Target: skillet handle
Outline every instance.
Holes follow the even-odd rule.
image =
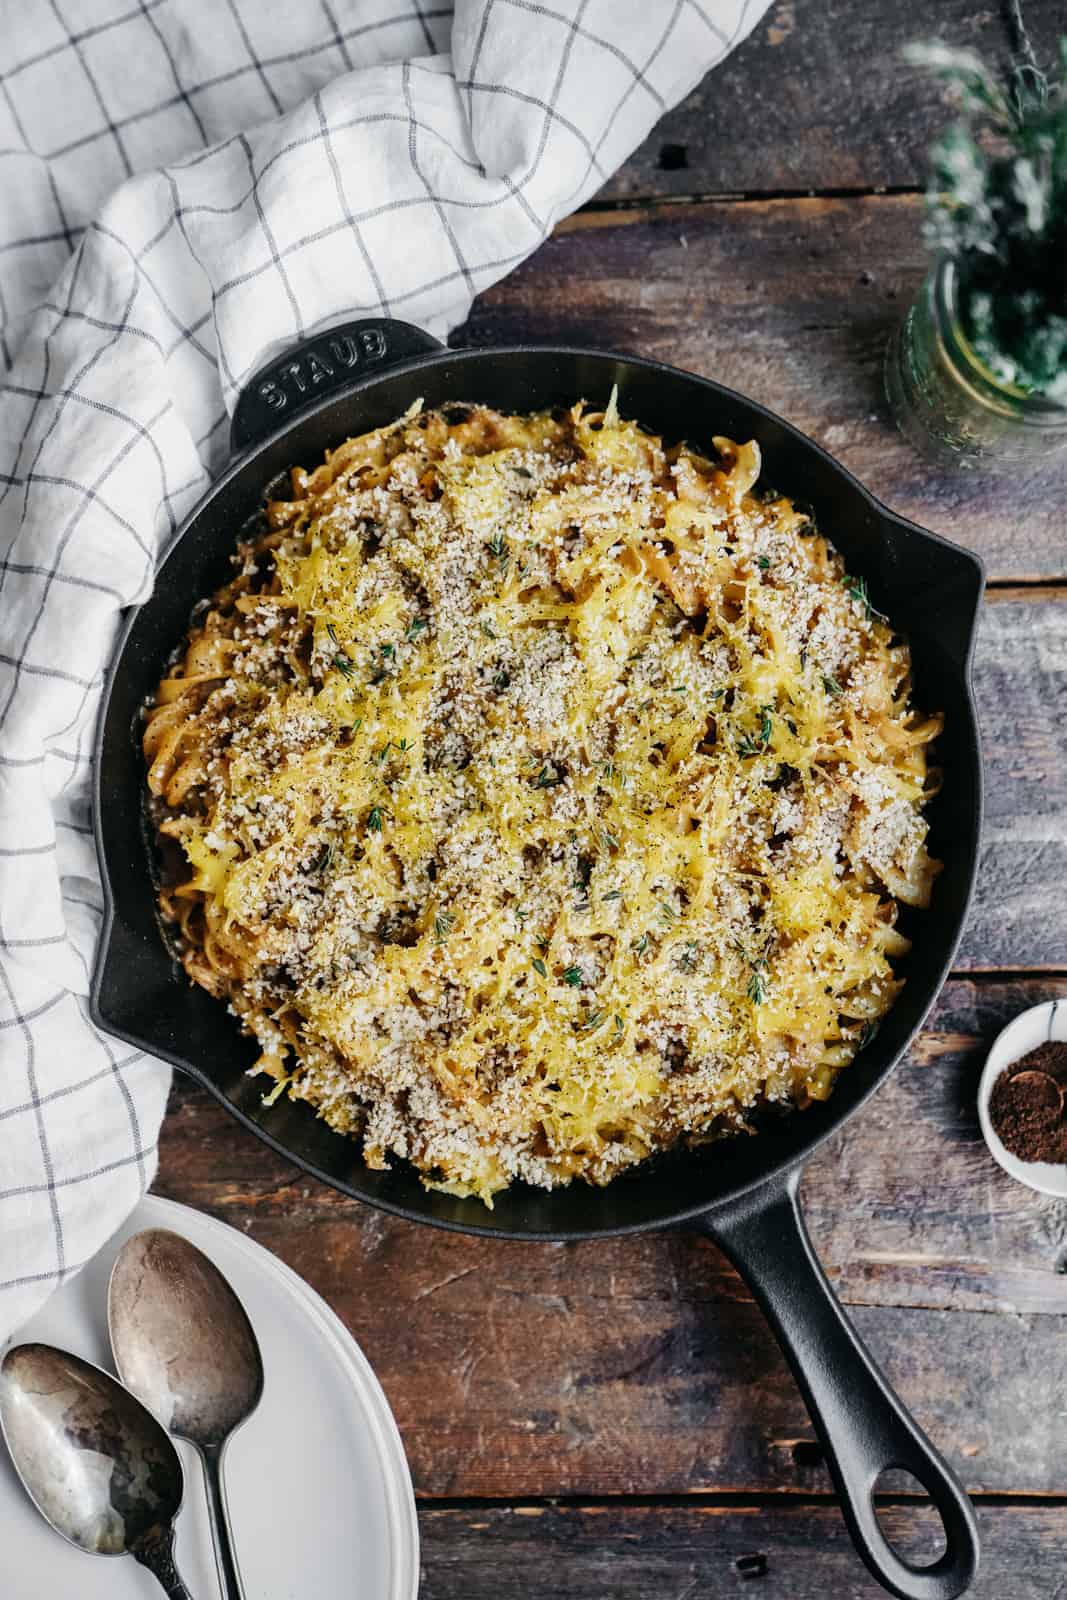
[[[231,422],[231,454],[238,454],[268,436],[301,411],[331,393],[399,363],[444,348],[437,340],[415,325],[394,319],[374,318],[357,320],[329,328],[270,361],[253,376],[240,396]]]
[[[799,1170],[707,1213],[701,1223],[743,1275],[767,1317],[790,1364],[823,1446],[853,1543],[872,1575],[899,1600],[954,1600],[970,1586],[978,1567],[979,1547],[974,1509],[955,1475],[892,1392],[841,1309],[811,1245],[797,1202]],[[923,1484],[941,1517],[947,1546],[934,1564],[917,1568],[902,1559],[882,1534],[872,1497],[878,1475],[889,1468],[905,1469]]]

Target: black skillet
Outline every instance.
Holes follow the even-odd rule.
[[[874,1577],[902,1600],[950,1600],[967,1589],[977,1568],[978,1546],[974,1512],[956,1477],[895,1397],[844,1316],[810,1245],[796,1202],[802,1161],[853,1114],[888,1075],[923,1021],[949,970],[967,912],[975,875],[981,816],[981,757],[969,672],[984,573],[977,557],[889,513],[822,449],[768,411],[717,384],[655,362],[588,350],[526,347],[449,352],[417,328],[394,321],[363,321],[328,330],[262,370],[242,397],[231,430],[236,457],[186,522],[163,562],[153,595],[127,621],[105,696],[96,752],[95,828],[108,906],[92,997],[92,1016],[102,1028],[177,1065],[208,1089],[238,1120],[299,1167],[348,1194],[410,1220],[507,1239],[582,1239],[687,1223],[710,1234],[745,1276],[783,1347],[820,1436],[853,1541]],[[227,579],[235,539],[276,476],[294,464],[311,466],[342,439],[394,419],[420,396],[428,406],[469,400],[520,413],[582,398],[603,405],[617,383],[621,410],[667,438],[707,445],[712,434],[760,441],[765,481],[812,507],[819,525],[911,643],[917,704],[946,713],[939,753],[945,783],[931,812],[933,853],[945,862],[930,911],[913,917],[905,989],[879,1032],[844,1073],[830,1101],[767,1126],[758,1136],[664,1157],[600,1190],[577,1183],[549,1194],[520,1184],[497,1198],[495,1208],[425,1190],[406,1163],[385,1174],[365,1168],[354,1144],[330,1132],[307,1105],[283,1099],[264,1107],[261,1084],[245,1075],[255,1052],[219,1003],[186,981],[169,954],[156,922],[152,856],[144,824],[140,710],[187,627],[191,607]],[[934,1564],[918,1568],[902,1560],[881,1533],[872,1498],[876,1480],[888,1468],[906,1469],[924,1485],[941,1515],[947,1547]]]

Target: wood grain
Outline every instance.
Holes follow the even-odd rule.
[[[876,5],[775,0],[747,40],[660,124],[602,192],[607,197],[780,192],[924,184],[926,147],[947,117],[938,89],[924,76],[900,62],[899,48],[906,39],[933,35],[979,50],[992,62],[1007,64],[1007,35],[999,6],[966,0],[939,0],[937,7],[920,13],[903,0],[882,0]],[[1027,0],[1024,15],[1043,60],[1055,59],[1055,39],[1065,26],[1061,0]]]
[[[829,1486],[802,1403],[748,1290],[710,1244],[683,1232],[568,1245],[507,1244],[442,1233],[382,1216],[305,1179],[241,1131],[201,1093],[179,1082],[163,1132],[157,1191],[204,1209],[249,1232],[322,1292],[359,1339],[395,1407],[420,1495],[498,1497],[743,1491],[825,1492]],[[1067,1438],[1050,1397],[1067,1392],[1067,1348],[1059,1315],[1067,1305],[1067,1206],[1040,1201],[1002,1175],[980,1145],[973,1094],[985,1049],[1001,1025],[1026,1004],[1067,993],[1067,980],[957,981],[948,986],[918,1047],[876,1099],[810,1166],[804,1188],[813,1237],[866,1339],[915,1413],[973,1487],[986,1492],[1067,1493]]]
[[[974,669],[974,684],[983,736],[986,814],[977,891],[958,960],[959,967],[987,970],[1012,966],[1067,969],[1067,737],[1067,600],[1062,591],[1045,598],[1041,590],[1017,597],[991,595],[980,622]]]
[[[881,382],[885,345],[922,280],[921,202],[913,196],[843,198],[654,206],[629,212],[585,214],[565,225],[521,268],[479,298],[459,340],[477,345],[521,341],[588,344],[654,357],[711,377],[767,405],[823,444],[893,509],[982,553],[992,579],[1047,580],[1067,575],[1062,508],[1067,462],[1012,482],[953,474],[927,464],[900,438],[889,418]]]
[[[420,1508],[423,1572],[422,1600],[494,1600],[511,1592],[533,1600],[735,1600],[883,1600],[884,1592],[868,1575],[853,1550],[836,1506],[780,1503],[757,1505],[632,1506],[622,1505],[489,1507],[471,1510]],[[1064,1509],[1061,1505],[979,1506],[984,1555],[971,1600],[1060,1600],[1062,1593]],[[932,1511],[898,1502],[880,1512],[889,1538],[915,1561],[936,1549],[937,1521]]]

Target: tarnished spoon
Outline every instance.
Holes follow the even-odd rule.
[[[103,1555],[129,1554],[151,1571],[172,1600],[192,1600],[173,1561],[174,1521],[183,1497],[183,1471],[176,1449],[164,1429],[140,1401],[106,1373],[82,1359],[45,1344],[31,1343],[10,1348],[0,1366],[0,1426],[18,1475],[41,1514],[59,1534],[86,1552]]]
[[[166,1229],[149,1229],[129,1238],[116,1259],[109,1283],[108,1322],[115,1363],[124,1383],[143,1401],[170,1432],[191,1442],[203,1461],[219,1581],[226,1600],[243,1600],[243,1590],[234,1554],[222,1473],[223,1455],[230,1436],[256,1408],[263,1390],[263,1365],[256,1336],[239,1299],[214,1263],[186,1239]]]

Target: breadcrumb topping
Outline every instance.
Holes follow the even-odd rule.
[[[262,1051],[256,1068],[361,1144],[370,1166],[409,1159],[429,1184],[485,1200],[516,1179],[549,1188],[579,1177],[600,1185],[657,1150],[754,1130],[759,1110],[820,1100],[895,998],[896,902],[926,905],[937,866],[926,853],[922,807],[937,785],[925,758],[941,723],[910,708],[908,650],[809,520],[784,497],[758,493],[759,447],[717,438],[715,460],[673,447],[622,418],[610,407],[513,418],[471,405],[417,413],[340,446],[315,472],[293,471],[291,498],[267,503],[262,529],[238,548],[236,578],[210,602],[149,714],[144,742],[166,873],[162,909],[179,927],[183,961],[192,979],[225,999]]]

